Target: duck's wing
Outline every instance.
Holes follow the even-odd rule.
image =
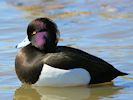
[[[65,69],[65,70],[77,68],[82,68],[87,70],[90,74],[92,78],[91,77],[91,82],[89,83],[97,83],[106,82],[110,81],[118,76],[123,75],[128,75],[125,73],[121,72],[115,68],[110,64],[103,60],[97,57],[87,53],[78,49],[73,48],[69,47],[62,46],[58,46],[57,48],[57,52],[56,53],[52,53],[46,54],[43,60],[44,63],[56,68]]]

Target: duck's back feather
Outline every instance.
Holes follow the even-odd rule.
[[[94,84],[99,83],[106,82],[110,81],[118,76],[125,75],[127,74],[119,71],[110,64],[99,58],[85,52],[78,49],[73,48],[69,47],[62,46],[58,46],[57,49],[56,53],[52,53],[46,54],[43,60],[44,62],[45,63],[52,66],[56,68],[65,69],[66,69],[83,68],[87,70],[90,74],[92,78],[90,82],[90,84]]]

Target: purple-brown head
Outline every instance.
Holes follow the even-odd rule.
[[[32,46],[33,46],[43,51],[48,52],[53,52],[55,49],[57,45],[59,36],[59,32],[57,28],[57,25],[51,20],[47,18],[38,18],[34,20],[28,25],[27,32],[28,37],[29,41],[31,41]]]

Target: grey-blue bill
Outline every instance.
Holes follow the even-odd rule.
[[[26,38],[22,41],[16,45],[16,48],[21,48],[26,46],[31,43],[30,42],[30,40],[29,42],[27,35]]]

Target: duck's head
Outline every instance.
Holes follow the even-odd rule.
[[[27,34],[28,38],[31,43],[31,45],[35,47],[40,50],[47,52],[51,52],[54,51],[57,45],[59,36],[59,32],[57,28],[57,25],[51,20],[47,18],[38,18],[34,20],[28,25],[27,32]]]

